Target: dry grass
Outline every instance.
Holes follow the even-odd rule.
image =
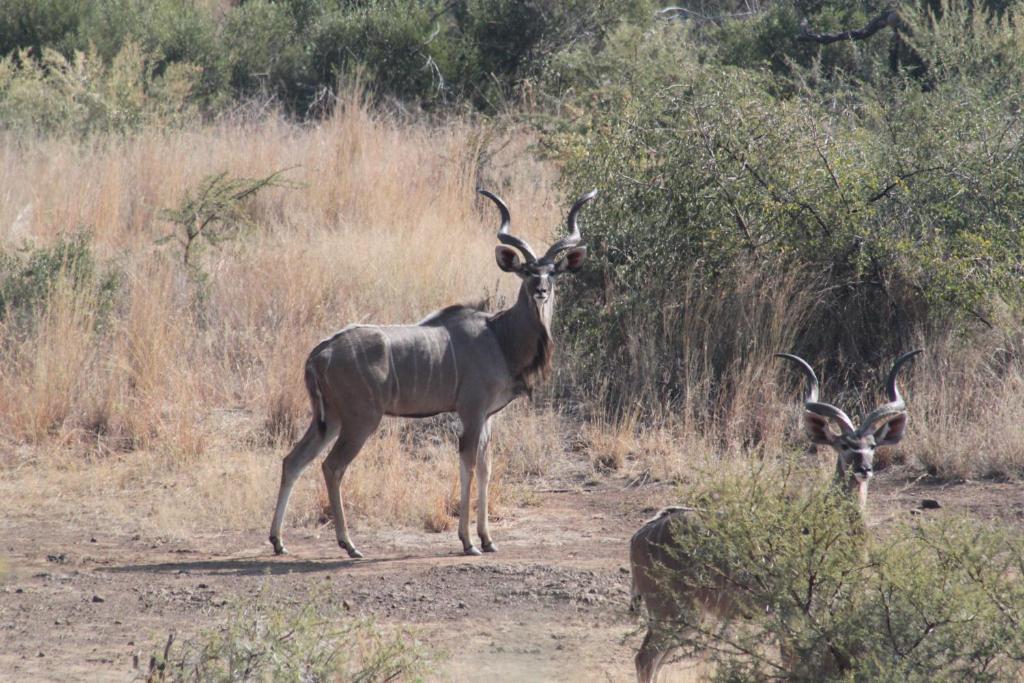
[[[908,401],[912,401],[913,443],[907,445],[905,455],[910,462],[919,464],[937,476],[951,479],[1019,477],[1024,469],[1024,366],[1019,339],[999,338],[993,333],[986,337],[980,335],[969,343],[936,335],[929,346],[929,352],[918,361]]]
[[[773,357],[774,352],[792,350],[794,341],[818,304],[814,280],[798,272],[767,276],[752,267],[741,270],[713,294],[699,287],[695,278],[681,284],[677,305],[665,309],[660,325],[674,346],[654,336],[637,334],[629,339],[627,369],[650,397],[663,391],[658,383],[671,365],[681,390],[666,403],[648,402],[614,411],[612,420],[600,413],[582,426],[581,437],[596,471],[619,471],[636,480],[699,481],[709,469],[753,457],[775,459],[805,448],[800,416],[805,380],[791,365]],[[918,466],[944,479],[1019,477],[1024,470],[1024,345],[1020,335],[1020,321],[1006,319],[995,330],[979,331],[968,337],[940,329],[919,331],[912,346],[927,350],[901,373],[900,383],[911,418],[908,437],[898,449],[884,449],[877,455],[882,468],[892,460]],[[882,383],[890,367],[887,362],[877,368],[877,381],[850,389],[847,376],[822,376],[822,400],[837,404],[857,420],[884,401]],[[830,450],[820,449],[819,460],[827,470],[833,462]],[[808,358],[820,373],[825,359]],[[608,404],[600,390],[594,405]]]

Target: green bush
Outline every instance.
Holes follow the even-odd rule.
[[[299,31],[299,20],[305,21],[306,12],[296,12],[296,7],[267,0],[255,0],[241,5],[226,16],[221,39],[228,48],[227,61],[229,65],[232,90],[239,95],[256,93],[279,95],[290,109],[295,109],[311,96],[313,85],[310,80],[310,60]]]
[[[491,110],[506,102],[513,102],[529,82],[534,89],[567,87],[564,76],[551,85],[547,84],[550,63],[568,49],[589,53],[599,51],[607,34],[624,22],[640,26],[650,25],[654,4],[645,0],[615,0],[554,2],[550,0],[464,0],[453,5],[453,14],[461,41],[463,59],[467,67],[462,86],[464,96],[484,110]]]
[[[589,96],[594,103],[569,125],[557,125],[547,138],[554,154],[566,160],[564,177],[572,195],[595,185],[604,191],[585,223],[591,253],[584,275],[566,283],[576,304],[559,319],[571,338],[585,336],[591,341],[574,374],[611,386],[617,396],[634,397],[635,354],[626,334],[659,346],[651,351],[660,367],[677,367],[683,354],[678,309],[686,304],[681,287],[698,271],[702,286],[717,292],[752,268],[766,275],[803,272],[817,299],[796,340],[798,350],[814,359],[833,359],[829,374],[861,382],[884,360],[909,347],[927,325],[968,331],[976,324],[996,325],[999,310],[1019,310],[1024,216],[1024,127],[1018,114],[1020,64],[1024,62],[1019,30],[1005,22],[975,22],[970,36],[940,23],[928,34],[927,21],[920,18],[915,38],[932,67],[932,87],[924,90],[912,76],[894,76],[871,83],[851,79],[840,96],[834,84],[818,89],[813,66],[784,81],[770,72],[703,63],[700,50],[686,50],[684,30],[624,36],[623,43],[636,45],[637,67],[623,72],[631,81],[600,80]],[[735,356],[711,368],[707,381],[717,383]],[[966,11],[948,7],[943,21],[962,25]],[[664,42],[673,40],[680,53],[666,63]],[[1000,69],[985,69],[997,52],[1004,60]],[[606,62],[594,60],[598,73]]]
[[[794,68],[814,67],[819,74],[831,77],[854,74],[860,79],[872,81],[906,71],[925,84],[929,81],[929,56],[920,51],[915,38],[935,36],[934,26],[924,27],[923,24],[945,24],[941,32],[967,30],[966,35],[971,35],[970,26],[1005,20],[1021,7],[1019,0],[922,0],[897,4],[875,0],[801,0],[794,2],[773,2],[747,21],[714,23],[701,32],[721,63],[746,67],[769,66],[776,74],[791,75]],[[903,25],[898,32],[886,27],[867,39],[839,41],[825,45],[800,39],[802,22],[814,33],[829,33],[862,28],[886,10],[898,9]],[[997,53],[1007,46],[997,43],[992,46]],[[992,36],[984,29],[974,37]]]
[[[90,2],[75,0],[15,0],[0,6],[0,58],[18,55],[19,59],[52,60],[44,54],[47,50],[56,52],[69,61],[75,61],[77,53],[97,55],[107,67],[132,43],[140,45],[155,75],[160,76],[167,70],[188,66],[198,67],[198,77],[192,96],[210,104],[227,91],[227,73],[225,52],[218,38],[219,25],[207,3],[172,0],[97,0]]]
[[[36,248],[26,246],[18,251],[0,251],[0,320],[8,324],[27,325],[33,321],[51,295],[55,286],[62,277],[67,278],[74,290],[95,292],[101,319],[110,308],[120,282],[119,274],[114,269],[100,269],[91,248],[91,237],[86,230],[61,237],[53,246]]]
[[[77,47],[76,34],[81,21],[88,11],[90,0],[4,0],[0,5],[0,58],[20,50],[31,50],[39,54],[44,47],[55,49],[69,55]]]
[[[673,641],[689,654],[704,653],[715,664],[715,680],[976,681],[1017,680],[1024,672],[1024,583],[1024,540],[1017,531],[950,515],[863,532],[856,504],[839,491],[806,481],[809,473],[792,470],[716,476],[688,500],[701,510],[702,533],[689,533],[678,525],[673,536],[687,572],[659,572],[659,580],[672,592],[712,585],[724,574],[746,610],[711,622],[684,608],[671,631]]]
[[[851,2],[827,0],[823,1],[775,3],[764,12],[744,22],[728,22],[707,31],[709,40],[714,46],[717,62],[750,68],[764,66],[779,74],[789,74],[794,66],[807,68],[813,65],[823,74],[833,75],[839,72],[869,78],[877,64],[887,65],[894,38],[892,29],[884,29],[869,39],[860,41],[842,41],[828,45],[799,40],[802,21],[807,21],[809,31],[827,33],[863,27],[889,5],[883,2]]]
[[[178,65],[185,65],[197,69],[197,77],[192,96],[209,107],[227,94],[228,80],[227,51],[219,35],[219,24],[205,2],[170,0],[101,0],[96,2],[82,22],[79,38],[79,49],[84,50],[94,43],[103,57],[108,62],[129,43],[137,42],[148,56],[155,75],[159,76]]]
[[[323,591],[302,605],[282,604],[266,585],[253,601],[236,605],[223,628],[205,632],[175,648],[173,635],[161,652],[150,659],[147,681],[337,681],[362,681],[376,683],[405,679],[417,680],[424,672],[427,652],[408,630],[386,635],[370,621],[349,616],[340,602]]]
[[[333,88],[341,77],[353,78],[357,70],[368,87],[377,94],[415,101],[429,101],[445,94],[444,74],[449,71],[444,36],[438,37],[444,8],[442,3],[433,1],[412,4],[393,0],[372,0],[345,7],[324,16],[316,25],[311,41],[311,66],[317,82],[324,87]]]
[[[24,132],[82,136],[107,132],[123,133],[137,130],[147,125],[179,124],[194,118],[195,110],[190,103],[198,78],[197,70],[186,64],[174,64],[158,75],[151,59],[135,43],[127,43],[108,65],[93,50],[88,53],[76,52],[69,60],[57,51],[44,48],[40,59],[33,59],[23,52],[0,59],[0,128]]]
[[[480,0],[401,2],[390,0],[347,2],[340,0],[249,0],[216,12],[212,3],[174,0],[46,0],[42,2],[17,0],[0,7],[0,57],[40,60],[51,50],[74,62],[76,53],[97,54],[107,66],[131,43],[141,45],[156,77],[181,64],[197,70],[191,98],[209,112],[221,111],[234,98],[279,98],[290,111],[304,115],[343,79],[357,78],[377,95],[431,108],[466,103],[490,112],[542,90],[550,62],[567,49],[599,51],[606,35],[623,21],[648,26],[654,13],[650,0],[603,0],[591,2]]]

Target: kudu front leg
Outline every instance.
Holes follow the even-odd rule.
[[[478,454],[476,465],[477,486],[478,492],[477,519],[477,531],[483,552],[497,552],[497,547],[492,541],[489,530],[488,507],[489,482],[491,471],[491,460],[488,445],[491,429],[491,421],[489,417],[483,428],[479,439]]]
[[[459,440],[460,456],[460,500],[458,537],[462,541],[464,555],[480,555],[481,551],[472,543],[469,530],[470,508],[470,495],[474,472],[477,468],[480,439],[484,430],[484,421],[463,418],[463,432]],[[480,481],[478,487],[484,484]]]

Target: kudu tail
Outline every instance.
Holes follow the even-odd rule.
[[[316,421],[318,432],[321,437],[326,433],[326,426],[325,413],[322,393],[319,384],[316,371],[312,363],[306,362],[304,375],[306,386],[310,397],[314,420]]]

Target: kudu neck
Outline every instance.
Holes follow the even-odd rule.
[[[854,476],[845,472],[840,462],[837,463],[834,481],[836,486],[844,491],[852,498],[857,501],[862,517],[866,512],[866,508],[869,484],[869,480],[860,481]]]

